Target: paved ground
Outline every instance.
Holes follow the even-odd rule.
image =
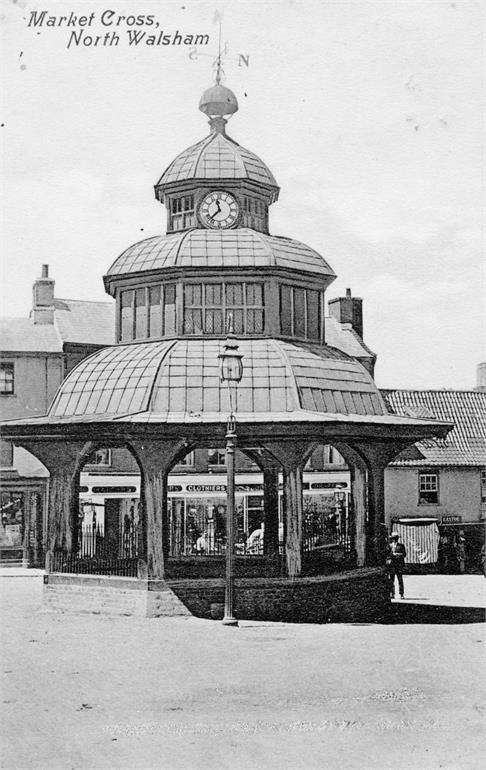
[[[45,614],[40,609],[42,582],[40,575],[0,571],[0,594],[3,605],[2,658],[2,696],[3,770],[136,768],[170,770],[253,770],[311,770],[359,768],[363,770],[421,770],[434,769],[475,770],[483,766],[485,745],[480,745],[486,711],[483,670],[485,638],[482,607],[486,582],[482,576],[411,576],[406,579],[406,601],[394,603],[389,619],[380,624],[303,625],[245,622],[237,629],[223,627],[218,622],[195,619],[145,619]]]

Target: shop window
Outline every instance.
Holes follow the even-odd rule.
[[[208,466],[222,465],[226,465],[226,455],[224,449],[208,449]]]
[[[176,464],[178,465],[188,467],[194,466],[194,451],[191,451],[183,458]]]
[[[94,452],[90,454],[88,458],[86,463],[87,465],[106,466],[111,466],[111,449],[99,449]]]
[[[11,468],[13,465],[14,451],[12,442],[0,439],[0,468]]]
[[[7,362],[0,362],[0,395],[14,395],[14,364]]]
[[[486,467],[485,469],[481,469],[480,482],[480,486],[481,502],[482,506],[486,506]]]
[[[280,288],[280,328],[283,335],[300,338],[319,341],[321,337],[321,302],[322,292],[282,284]]]
[[[190,227],[195,227],[196,223],[194,204],[194,195],[181,196],[183,197],[173,198],[171,201],[171,229],[175,231],[186,229]]]
[[[419,505],[438,504],[439,500],[439,490],[438,473],[428,473],[419,473]]]
[[[250,333],[262,334],[264,329],[263,290],[263,285],[254,283],[211,283],[206,284],[187,284],[184,288],[184,334],[211,334],[218,335],[225,334],[231,326],[235,334]]]
[[[21,547],[23,538],[23,514],[24,504],[23,493],[3,490],[0,493],[0,544],[6,547],[10,546],[17,547]]]

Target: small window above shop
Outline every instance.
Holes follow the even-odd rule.
[[[419,474],[419,499],[418,501],[419,505],[435,505],[439,503],[439,477],[437,472],[423,472]]]
[[[14,395],[14,363],[8,362],[0,362],[0,395]]]

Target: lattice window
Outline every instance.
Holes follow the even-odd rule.
[[[263,285],[255,283],[211,283],[206,284],[186,284],[184,291],[184,334],[213,334],[218,335],[226,333],[231,325],[235,334],[251,333],[262,334],[264,329],[263,292]]]
[[[280,288],[280,325],[282,334],[303,339],[321,341],[321,318],[322,292],[282,284]]]
[[[121,341],[129,341],[133,339],[141,339],[175,334],[176,329],[175,290],[175,284],[165,284],[121,292],[120,303],[120,335]]]

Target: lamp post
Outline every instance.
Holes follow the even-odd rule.
[[[234,538],[235,494],[235,451],[237,438],[236,431],[236,420],[233,407],[233,391],[241,380],[243,372],[242,355],[238,350],[238,345],[230,332],[224,346],[223,352],[219,354],[220,366],[220,376],[221,382],[227,382],[229,390],[230,406],[230,413],[227,420],[226,445],[227,493],[227,505],[226,528],[227,532],[226,553],[226,571],[224,615],[222,625],[237,626],[238,622],[233,613],[234,583]]]

